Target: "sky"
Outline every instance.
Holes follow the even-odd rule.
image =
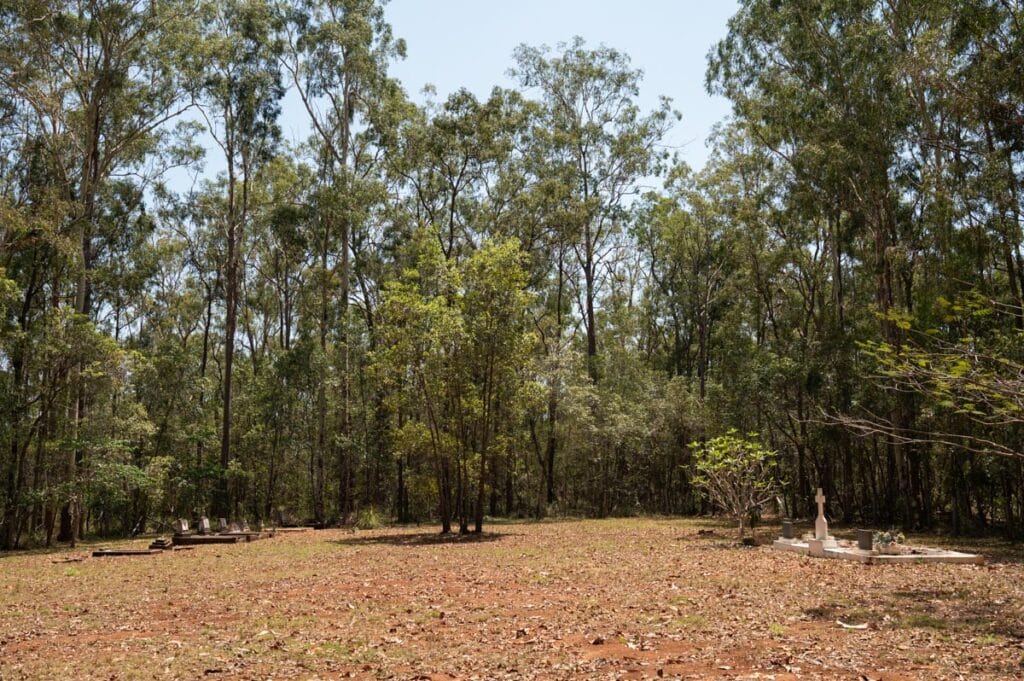
[[[728,18],[738,10],[735,0],[406,0],[391,0],[384,10],[396,36],[407,41],[407,58],[392,65],[391,72],[416,102],[425,100],[421,92],[427,83],[436,86],[438,101],[464,86],[479,97],[486,97],[495,85],[514,86],[507,74],[515,47],[520,44],[555,46],[578,35],[593,47],[603,44],[630,55],[633,66],[645,72],[638,103],[645,112],[657,107],[659,95],[669,96],[683,116],[666,141],[692,166],[699,169],[708,157],[705,142],[713,125],[728,116],[731,108],[725,99],[707,94],[704,86],[707,52],[726,34]],[[289,139],[304,137],[307,129],[300,109],[285,103],[283,129]]]
[[[426,98],[422,91],[428,83],[436,88],[435,100],[440,101],[463,86],[484,99],[495,85],[510,87],[517,85],[506,73],[512,65],[512,53],[519,44],[556,46],[580,35],[591,48],[604,44],[630,56],[633,67],[644,71],[638,103],[644,112],[657,108],[659,95],[670,97],[682,117],[670,132],[664,144],[695,169],[703,166],[709,154],[705,143],[714,125],[730,115],[730,105],[726,99],[708,94],[704,86],[708,51],[727,34],[727,20],[738,10],[737,0],[452,0],[391,0],[384,8],[395,37],[407,41],[407,58],[392,64],[390,74],[400,80],[413,101],[423,103]],[[306,114],[295,93],[288,93],[282,103],[281,127],[285,139],[296,144],[306,140],[311,133]],[[213,177],[226,166],[212,140],[206,140],[207,154],[199,177]],[[181,170],[172,174],[171,185],[180,189],[192,184],[192,174]]]

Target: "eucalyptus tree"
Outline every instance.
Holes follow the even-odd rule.
[[[223,178],[224,197],[220,219],[226,244],[223,266],[225,305],[220,463],[221,471],[214,507],[219,515],[229,515],[233,509],[229,498],[227,472],[232,459],[232,382],[241,280],[243,276],[242,246],[245,232],[252,217],[252,185],[259,168],[271,158],[280,135],[277,121],[284,90],[279,60],[283,45],[275,37],[279,28],[278,17],[268,3],[261,0],[232,0],[203,5],[203,38],[196,46],[197,58],[204,66],[201,108],[210,136],[222,153],[226,168]]]
[[[462,484],[463,456],[451,425],[463,403],[458,397],[461,374],[453,356],[465,342],[465,332],[458,309],[449,301],[455,301],[461,282],[456,263],[444,258],[440,245],[428,231],[420,229],[413,234],[403,254],[410,263],[397,280],[389,282],[385,289],[380,310],[380,332],[382,341],[374,355],[375,373],[392,389],[390,400],[398,414],[409,414],[409,419],[399,423],[395,439],[400,446],[422,454],[428,460],[436,481],[438,517],[444,533],[450,533],[454,517],[463,515],[465,490]]]
[[[913,306],[912,287],[902,285],[912,279],[915,243],[892,169],[897,166],[909,120],[907,94],[893,66],[901,61],[902,45],[889,31],[898,14],[871,2],[776,5],[767,1],[747,3],[730,22],[730,33],[717,47],[707,72],[712,90],[731,97],[736,113],[779,159],[791,166],[796,183],[819,194],[816,207],[830,226],[834,245],[842,242],[835,231],[848,224],[855,254],[873,276],[874,303],[879,314],[880,330],[887,342],[898,347],[904,335],[890,313]],[[889,456],[894,465],[908,471],[909,487],[903,497],[920,497],[921,453],[890,442]],[[887,407],[900,428],[909,428],[915,418],[912,400],[903,395]],[[887,494],[891,503],[896,501],[896,475],[890,475]]]
[[[326,377],[319,388],[317,452],[321,459],[326,457],[330,442],[335,442],[338,513],[343,516],[352,509],[353,445],[351,378],[352,343],[349,314],[352,280],[353,245],[364,241],[352,239],[354,231],[362,231],[373,204],[382,201],[384,195],[377,183],[377,173],[394,120],[393,110],[404,109],[404,93],[387,72],[391,61],[405,56],[405,42],[394,38],[384,15],[384,3],[379,0],[307,0],[283,8],[287,21],[283,34],[286,47],[280,61],[307,114],[313,133],[313,146],[322,175],[318,202],[322,234],[315,240],[319,259],[317,277],[320,294],[319,349],[325,360],[330,353],[329,336],[336,333],[338,359],[334,360],[342,393],[337,435],[328,435]],[[316,507],[317,520],[323,520],[324,508]]]
[[[562,440],[559,424],[565,372],[570,364],[574,307],[583,326],[587,374],[595,383],[601,376],[597,307],[604,279],[613,268],[608,261],[617,251],[617,241],[633,199],[640,193],[642,180],[657,173],[665,155],[658,146],[676,116],[666,98],[656,110],[644,114],[636,103],[642,72],[632,68],[627,55],[605,46],[589,49],[578,36],[571,43],[558,45],[555,54],[546,47],[520,46],[515,52],[512,74],[524,89],[524,97],[537,96],[524,152],[524,168],[537,181],[529,194],[531,207],[542,212],[544,256],[551,275],[538,298],[537,327],[546,358],[543,382],[548,386],[547,414],[541,421],[546,429],[542,467],[548,505],[556,502],[556,464]]]
[[[513,157],[511,141],[518,123],[518,97],[496,87],[488,99],[482,101],[466,89],[457,90],[439,104],[432,102],[409,116],[400,126],[397,148],[392,156],[391,172],[403,179],[407,188],[409,209],[420,224],[432,225],[445,258],[457,261],[469,256],[487,235],[497,230],[508,209],[507,195],[498,189],[501,175],[496,169]]]
[[[512,404],[517,398],[524,378],[521,372],[534,343],[532,336],[527,330],[527,310],[530,296],[525,290],[527,275],[524,265],[525,255],[516,239],[502,242],[487,241],[467,260],[464,279],[465,291],[462,303],[469,341],[466,347],[467,355],[462,361],[468,365],[474,388],[472,402],[475,407],[476,427],[471,436],[479,461],[477,476],[477,496],[474,514],[474,532],[482,532],[485,509],[485,496],[488,486],[496,491],[497,479],[495,474],[498,452],[503,445],[501,437],[520,424],[502,416],[515,412]]]
[[[713,53],[708,74],[711,89],[731,97],[738,120],[787,170],[783,193],[786,251],[803,280],[792,288],[812,324],[781,320],[781,326],[812,331],[789,352],[777,344],[822,391],[829,425],[873,422],[855,467],[848,436],[837,430],[846,489],[874,487],[882,504],[872,504],[879,519],[927,525],[934,518],[935,482],[933,453],[950,451],[952,488],[964,488],[963,447],[937,446],[914,436],[935,413],[928,392],[851,382],[849,376],[865,358],[850,341],[879,340],[886,349],[875,360],[916,356],[914,334],[927,333],[951,346],[975,331],[940,304],[976,292],[995,303],[990,308],[998,322],[1020,326],[1019,136],[1010,122],[1021,112],[1020,88],[1004,77],[1019,66],[1020,9],[1011,3],[882,3],[866,0],[859,2],[790,3],[748,2],[730,22],[730,32]],[[826,486],[831,483],[832,465],[825,455],[817,472]],[[817,359],[797,351],[801,347],[821,349]],[[984,428],[967,420],[958,429]],[[807,262],[810,253],[820,254],[821,262]]]
[[[542,173],[563,183],[571,203],[560,228],[566,232],[583,283],[577,285],[577,303],[585,331],[589,375],[596,382],[600,374],[595,306],[598,296],[603,263],[609,254],[612,235],[620,229],[631,198],[640,193],[639,181],[656,173],[666,154],[658,147],[675,115],[665,97],[658,108],[645,114],[634,101],[638,95],[642,72],[631,67],[629,56],[608,47],[588,48],[579,36],[568,44],[558,44],[558,52],[553,56],[548,48],[522,45],[515,50],[515,67],[510,71],[528,91],[538,92],[543,108],[534,134],[545,164]]]
[[[10,3],[4,6],[4,29],[0,41],[0,86],[27,125],[38,162],[45,164],[51,200],[63,204],[65,213],[60,219],[62,235],[75,243],[74,257],[68,258],[65,266],[73,273],[72,307],[84,319],[95,320],[94,269],[104,247],[100,234],[112,178],[141,177],[144,183],[162,170],[173,156],[165,151],[158,163],[147,165],[148,155],[170,136],[170,122],[190,107],[193,88],[189,69],[181,69],[183,36],[191,32],[195,2],[179,1],[155,3],[132,0],[98,0],[94,2]],[[75,540],[80,493],[76,468],[85,455],[80,446],[69,447],[64,473],[70,500],[62,512],[60,538]],[[75,393],[70,417],[75,432],[82,429],[90,399],[80,375],[84,364],[79,363],[62,379],[70,382]],[[137,208],[143,193],[129,190],[130,210]],[[130,187],[130,181],[124,178],[122,186]]]
[[[310,389],[324,372],[316,356],[310,352],[315,345],[318,299],[307,283],[311,278],[310,265],[314,257],[309,251],[316,231],[316,169],[287,153],[279,153],[258,169],[250,190],[255,210],[244,243],[247,265],[241,293],[245,304],[239,311],[240,350],[247,363],[241,366],[241,398],[236,404],[234,420],[243,433],[237,440],[241,473],[237,486],[245,495],[248,514],[265,519],[298,487],[309,492],[314,510],[322,507],[325,490],[325,471],[320,468],[310,435],[312,427]]]
[[[399,279],[388,284],[382,304],[381,333],[384,341],[374,354],[375,372],[394,388],[393,398],[408,417],[395,436],[400,445],[422,453],[435,471],[442,532],[450,532],[455,519],[461,532],[482,531],[487,489],[495,487],[494,469],[498,453],[507,445],[506,436],[519,423],[509,417],[517,411],[513,404],[523,382],[522,370],[534,341],[527,331],[527,305],[525,255],[515,240],[485,241],[462,261],[444,256],[443,245],[429,229],[418,229],[408,244],[406,256],[416,265],[406,268]]]

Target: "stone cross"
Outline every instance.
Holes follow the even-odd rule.
[[[818,488],[815,498],[818,508],[818,514],[815,523],[815,539],[822,540],[828,539],[828,524],[824,514],[824,505],[826,498],[821,488]]]

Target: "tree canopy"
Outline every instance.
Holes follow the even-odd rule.
[[[708,512],[725,492],[708,492],[716,453],[755,452],[794,513],[810,513],[814,488],[822,486],[840,520],[1024,534],[1024,254],[1021,249],[1024,169],[1024,17],[1018,3],[985,1],[745,0],[708,58],[707,89],[730,99],[734,113],[716,127],[705,168],[687,168],[663,144],[685,101],[644,110],[636,101],[643,75],[626,53],[577,38],[552,47],[521,45],[509,59],[515,87],[414,103],[388,69],[407,53],[378,0],[96,0],[0,4],[0,548],[74,540],[86,533],[130,534],[160,527],[174,517],[207,514],[267,521],[278,511],[322,524],[349,522],[368,512],[402,521],[437,521],[444,531],[481,532],[488,517]],[[282,100],[293,96],[311,134],[302,145],[282,141]],[[762,503],[770,485],[739,479],[747,506]]]

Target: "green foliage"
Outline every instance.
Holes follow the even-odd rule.
[[[695,474],[692,481],[718,508],[738,521],[740,535],[742,539],[747,519],[753,514],[760,515],[761,507],[776,498],[779,490],[777,453],[762,446],[756,439],[756,432],[743,437],[733,428],[727,434],[702,442],[692,442],[688,445],[694,452],[694,464]]]
[[[360,510],[355,523],[357,528],[363,530],[371,530],[380,528],[384,522],[376,507],[370,506]]]
[[[0,16],[0,473],[0,547],[77,538],[77,531],[132,534],[177,516],[228,514],[260,519],[281,508],[297,519],[346,521],[360,507],[404,522],[440,519],[444,529],[481,530],[484,515],[696,513],[710,501],[744,523],[777,490],[791,515],[808,515],[818,485],[842,519],[915,528],[948,519],[952,527],[1020,531],[1024,513],[1024,385],[1024,254],[1020,213],[1024,155],[1021,10],[1013,3],[743,2],[709,57],[708,87],[730,99],[735,115],[715,128],[704,169],[675,164],[661,144],[677,115],[666,98],[648,112],[637,104],[642,74],[625,53],[577,39],[554,48],[519,46],[512,59],[516,89],[496,88],[483,99],[464,89],[416,106],[388,70],[406,52],[378,0],[7,3]],[[296,145],[281,142],[281,102],[287,90],[302,106],[312,136]]]

